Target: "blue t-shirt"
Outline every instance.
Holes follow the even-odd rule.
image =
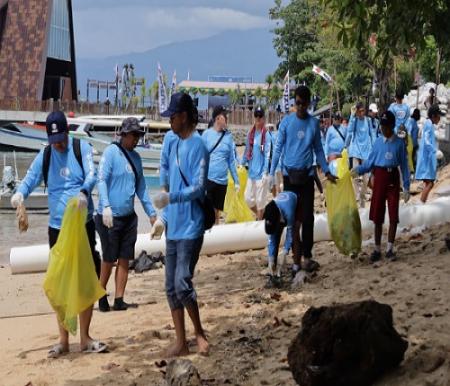
[[[235,146],[233,138],[230,132],[226,130],[222,139],[221,139],[223,131],[219,132],[213,128],[209,128],[202,134],[202,138],[208,151],[210,160],[209,161],[209,167],[208,178],[209,180],[221,185],[228,185],[228,169],[231,172],[235,185],[239,185],[239,180],[237,175],[235,153]],[[218,142],[220,140],[219,146],[215,147]],[[215,146],[214,151],[211,151]]]
[[[365,160],[369,157],[375,138],[372,137],[371,123],[367,117],[363,117],[362,119],[352,116],[349,123],[348,128],[346,142],[346,146],[349,150],[349,157]]]
[[[396,120],[395,121],[395,131],[396,133],[400,125],[406,125],[406,123],[410,116],[410,109],[408,105],[404,103],[400,104],[396,103],[392,103],[389,108],[388,110],[392,112],[394,115]]]
[[[270,135],[266,131],[264,143],[262,141],[262,130],[256,130],[255,134],[253,147],[252,158],[248,159],[247,155],[250,144],[249,139],[249,135],[247,135],[245,150],[242,159],[241,163],[244,167],[244,165],[248,164],[248,175],[250,179],[255,180],[261,180],[264,174],[268,173],[268,169],[270,149]]]
[[[419,147],[417,158],[416,172],[415,175],[416,180],[435,180],[437,172],[436,143],[435,129],[434,125],[430,119],[427,119],[425,123],[422,131],[422,135]]]
[[[333,125],[328,128],[326,136],[325,147],[324,146],[326,156],[335,155],[340,155],[345,147],[345,141],[347,133],[347,128],[341,125],[336,127]]]
[[[89,193],[88,204],[88,221],[92,219],[94,208],[93,202],[90,194],[96,183],[96,172],[93,160],[92,148],[86,141],[80,140],[80,147],[84,172],[80,167],[73,150],[73,139],[69,138],[67,150],[62,153],[52,148],[48,176],[48,202],[50,215],[49,224],[50,228],[60,229],[62,224],[62,220],[66,206],[69,200],[79,194],[80,190],[84,189]],[[18,192],[22,193],[26,199],[36,187],[40,185],[43,180],[43,172],[42,174],[44,150],[43,148],[34,160],[18,189]]]
[[[104,151],[99,165],[98,178],[99,204],[97,213],[102,214],[105,207],[110,206],[114,217],[126,216],[134,213],[134,204],[135,194],[139,197],[145,211],[148,216],[155,216],[156,212],[153,207],[149,197],[143,172],[141,157],[135,150],[131,151],[125,150],[133,163],[139,176],[137,185],[135,177],[132,167],[123,153],[116,145],[111,144]]]
[[[207,150],[200,135],[195,131],[189,138],[185,139],[180,138],[172,145],[169,160],[169,183],[170,189],[169,193],[170,201],[167,212],[167,239],[172,240],[195,239],[204,234],[204,214],[198,200],[204,200],[205,194],[205,186],[208,173],[209,157]],[[180,168],[189,185],[186,185],[181,176]]]

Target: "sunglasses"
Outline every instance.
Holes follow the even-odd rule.
[[[255,118],[262,118],[265,116],[262,114],[255,114]]]
[[[309,106],[307,105],[311,102],[308,101],[296,100],[295,103],[297,106],[305,106],[303,107]]]

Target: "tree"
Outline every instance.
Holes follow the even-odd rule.
[[[262,88],[258,86],[253,93],[257,101],[257,104],[261,105],[261,100],[264,94],[264,92]]]
[[[268,99],[270,104],[274,107],[278,104],[283,95],[283,89],[281,89],[276,83],[268,92]]]
[[[274,83],[274,76],[271,74],[270,74],[266,76],[265,82],[267,83],[268,87],[267,91],[269,92],[273,83]]]

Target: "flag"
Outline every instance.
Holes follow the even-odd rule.
[[[177,82],[176,69],[173,74],[171,87],[170,92],[169,98],[174,94],[176,93],[176,84]]]
[[[117,84],[119,80],[119,66],[117,63],[114,69],[115,75],[115,83]]]
[[[159,61],[158,63],[158,83],[159,109],[160,113],[161,113],[167,110],[167,103],[168,101],[166,87],[164,81],[163,73]]]
[[[283,101],[284,107],[284,111],[285,113],[289,113],[289,106],[290,94],[289,75],[289,69],[284,79],[285,84],[284,86]]]
[[[190,80],[190,70],[188,70],[187,76],[187,80]]]
[[[315,65],[313,65],[313,67],[312,71],[316,74],[322,77],[325,81],[329,83],[333,81],[331,76],[319,67]]]

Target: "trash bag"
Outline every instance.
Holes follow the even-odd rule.
[[[224,204],[225,223],[236,223],[252,221],[255,219],[252,212],[248,207],[245,201],[244,194],[247,182],[247,170],[243,167],[239,167],[237,171],[239,180],[240,188],[240,192],[236,195],[234,183],[230,173],[228,177],[228,182],[227,191]]]
[[[57,242],[50,251],[49,263],[43,287],[46,295],[60,322],[67,331],[75,335],[77,330],[77,315],[92,305],[100,298],[106,294],[97,277],[85,226],[87,214],[87,209],[79,210],[77,206],[77,198],[72,198],[67,205],[64,215],[61,229]]]
[[[410,172],[410,173],[414,173],[413,153],[413,146],[412,139],[410,135],[408,135],[406,136],[407,142],[407,152],[408,164]]]
[[[342,157],[337,162],[337,173],[338,179],[336,183],[327,182],[325,195],[326,199],[329,230],[333,241],[340,252],[345,255],[357,254],[361,251],[362,235],[360,218],[349,168],[348,155],[347,150],[343,150]]]

